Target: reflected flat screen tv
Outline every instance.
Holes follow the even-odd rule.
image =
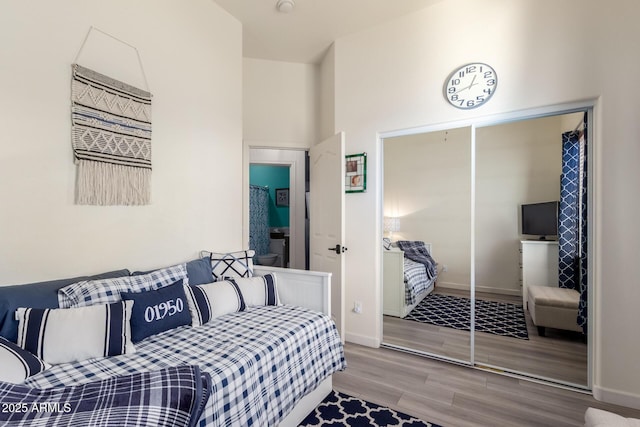
[[[546,202],[521,205],[521,230],[523,235],[529,235],[538,236],[540,240],[544,240],[546,236],[557,236],[558,232],[558,219],[559,201]]]

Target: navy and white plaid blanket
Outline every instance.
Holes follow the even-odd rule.
[[[409,241],[401,240],[397,242],[398,247],[404,252],[405,257],[425,265],[428,278],[433,279],[437,277],[436,261],[432,258],[423,241]]]
[[[412,305],[416,303],[418,295],[419,295],[428,290],[432,285],[435,280],[433,279],[429,279],[426,273],[426,267],[422,264],[409,259],[405,257],[404,261],[405,302],[406,305]]]
[[[27,379],[25,386],[47,388],[85,383],[101,378],[156,370],[171,366],[196,365],[211,376],[211,394],[199,422],[199,426],[276,426],[293,408],[297,402],[331,374],[346,367],[343,348],[335,325],[328,316],[305,308],[286,306],[251,307],[244,312],[232,313],[219,317],[200,327],[183,326],[148,338],[136,344],[136,353],[54,366]]]
[[[183,366],[161,370],[114,377],[75,386],[51,388],[42,390],[18,384],[0,383],[0,423],[4,426],[48,427],[53,426],[90,426],[115,427],[147,425],[172,427],[196,425],[210,394],[210,375],[202,372],[198,366]]]

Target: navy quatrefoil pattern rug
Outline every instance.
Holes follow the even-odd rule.
[[[431,294],[425,297],[404,319],[462,330],[470,330],[470,311],[471,299],[439,294]],[[512,304],[493,301],[476,300],[475,319],[475,331],[527,340],[529,339],[523,309],[521,305]]]
[[[438,425],[425,422],[406,414],[359,399],[333,390],[315,410],[308,415],[301,423],[300,427],[320,426],[329,427],[347,426],[352,427],[393,427],[397,426],[408,427],[441,427]]]

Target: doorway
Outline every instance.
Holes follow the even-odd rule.
[[[268,187],[268,205],[271,210],[268,243],[268,253],[278,255],[276,266],[288,268],[307,269],[308,239],[308,221],[306,213],[306,191],[307,187],[306,172],[306,151],[300,150],[255,148],[249,148],[249,185],[256,184],[262,187]],[[250,235],[248,241],[252,240]]]
[[[520,113],[486,121],[388,134],[382,138],[383,168],[383,217],[395,217],[400,224],[394,232],[395,240],[425,241],[437,263],[438,277],[428,295],[418,297],[435,301],[451,312],[453,301],[466,300],[466,314],[452,321],[424,323],[408,317],[382,316],[383,345],[482,368],[584,389],[591,388],[591,350],[589,334],[550,327],[545,337],[540,333],[532,307],[523,306],[521,243],[538,236],[522,236],[520,208],[522,204],[558,200],[560,195],[563,131],[579,131],[584,115],[592,117],[593,103],[579,106],[555,107]],[[519,308],[522,318],[518,333],[524,329],[524,337],[505,334],[509,327],[496,326],[491,334],[486,331],[485,302],[490,306]],[[386,260],[394,249],[383,251],[383,306],[389,277]],[[588,163],[592,162],[593,147],[592,130],[588,127]],[[421,158],[415,169],[420,175],[405,176],[416,156]],[[586,287],[592,289],[592,273],[588,269],[584,273]],[[555,266],[555,278],[542,285],[558,288],[558,272]],[[403,158],[393,159],[402,155],[402,146],[411,151]],[[589,243],[588,260],[593,258],[593,245]],[[593,200],[593,187],[589,185],[588,200]],[[446,225],[457,220],[458,224],[449,230]],[[585,231],[593,229],[592,222],[586,222]],[[491,313],[488,323],[493,323],[495,316]],[[553,247],[553,241],[541,246]],[[550,259],[558,259],[557,251]],[[402,165],[393,171],[393,164]],[[594,320],[589,315],[588,325]]]

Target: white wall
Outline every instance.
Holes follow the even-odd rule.
[[[560,199],[560,178],[562,166],[562,115],[478,128],[476,132],[476,184],[475,282],[476,290],[520,295],[519,240],[532,236],[522,236],[520,232],[520,206],[525,203],[556,201]]]
[[[335,50],[333,44],[328,50],[320,65],[320,136],[319,140],[324,140],[336,134],[335,127]]]
[[[636,218],[640,209],[640,199],[633,196],[640,174],[637,161],[640,156],[640,124],[635,100],[640,94],[640,86],[633,85],[627,71],[640,68],[640,56],[634,54],[638,37],[636,19],[640,12],[640,3],[634,0],[597,1],[571,0],[448,0],[388,24],[337,40],[335,44],[335,128],[346,132],[347,151],[369,153],[368,192],[347,198],[347,245],[349,249],[346,285],[346,307],[356,300],[363,302],[362,314],[346,312],[346,335],[348,340],[374,344],[381,339],[380,272],[380,251],[381,225],[377,216],[380,211],[380,156],[376,133],[417,126],[463,120],[531,108],[596,98],[593,171],[596,202],[592,216],[595,264],[590,267],[594,273],[595,301],[595,357],[594,388],[596,396],[640,407],[640,371],[637,366],[640,344],[636,330],[640,320],[640,293],[635,266],[639,255],[640,229]],[[499,85],[495,95],[487,105],[473,111],[461,111],[447,105],[442,95],[442,83],[450,71],[461,64],[479,60],[494,65],[499,76]]]
[[[245,58],[243,72],[243,120],[244,142],[255,147],[273,147],[308,148],[319,140],[320,113],[319,102],[319,65],[303,64]]]
[[[0,237],[0,284],[22,283],[121,268],[147,269],[191,259],[202,249],[232,250],[241,247],[242,167],[242,44],[241,24],[210,0],[179,2],[168,0],[109,1],[85,0],[3,2],[0,6],[0,49],[3,58],[0,68],[0,116],[3,122],[0,143]],[[138,48],[153,98],[152,177],[152,205],[133,207],[78,206],[73,203],[75,172],[70,137],[70,90],[71,66],[91,25]],[[137,85],[144,81],[132,50],[109,38],[95,44],[91,36],[78,62]]]
[[[430,243],[434,257],[441,266],[446,265],[448,271],[440,273],[437,286],[469,289],[470,280],[471,226],[471,127],[463,127],[446,131],[438,131],[384,139],[384,216],[400,217],[400,232],[394,233],[393,240],[420,240]]]

